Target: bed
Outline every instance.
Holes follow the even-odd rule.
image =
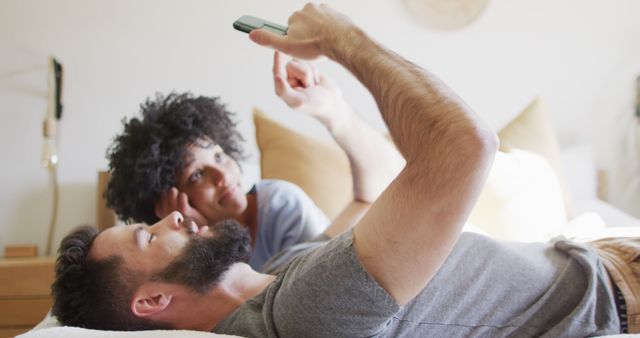
[[[591,153],[583,146],[560,149],[555,138],[544,103],[538,98],[500,132],[501,147],[485,187],[465,229],[506,240],[544,241],[561,236],[580,241],[612,236],[640,236],[640,221],[603,201],[598,194],[597,169]],[[297,183],[331,219],[352,199],[349,161],[335,143],[312,138],[283,126],[258,109],[254,110],[254,118],[257,145],[260,153],[259,173],[261,177],[282,179]],[[184,330],[131,332],[100,331],[58,326],[54,318],[49,317],[19,338],[89,337],[174,337],[233,337],[210,333]],[[106,207],[102,198],[98,198],[98,225],[102,228],[114,224],[114,213]],[[100,174],[98,193],[100,197],[108,177],[104,172]]]

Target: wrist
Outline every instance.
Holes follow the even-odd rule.
[[[368,39],[366,33],[356,26],[352,24],[342,30],[339,30],[325,39],[322,50],[324,55],[325,55],[332,60],[342,64],[354,50],[358,50]]]
[[[351,125],[353,118],[354,114],[349,105],[345,101],[341,99],[336,103],[335,112],[330,119],[326,119],[325,121],[321,121],[332,135],[335,137],[348,130],[348,126]]]

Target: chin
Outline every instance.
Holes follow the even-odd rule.
[[[247,209],[248,205],[248,202],[245,196],[237,205],[238,205],[238,210],[242,212],[243,212]]]
[[[233,206],[232,207],[233,211],[238,215],[242,213],[246,210],[248,205],[248,201],[245,195],[240,195],[242,196],[234,201],[235,202]]]

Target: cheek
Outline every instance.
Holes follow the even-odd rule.
[[[153,255],[156,260],[160,261],[164,264],[171,261],[177,257],[188,242],[188,238],[180,238],[175,236],[171,236],[166,238],[162,243],[158,243],[156,253],[155,251]]]
[[[227,167],[227,172],[231,174],[231,176],[235,178],[239,178],[241,175],[240,168],[238,164],[234,161],[229,161],[229,163]]]
[[[215,195],[215,189],[209,184],[203,185],[190,189],[187,193],[189,200],[189,204],[193,207],[199,209],[204,208],[211,204],[214,199]]]

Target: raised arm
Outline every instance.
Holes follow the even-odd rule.
[[[404,160],[395,147],[382,133],[374,129],[355,113],[344,99],[339,88],[331,80],[317,70],[314,63],[293,59],[285,64],[280,53],[277,50],[274,54],[273,74],[276,94],[293,109],[303,112],[315,118],[325,126],[345,153],[349,161],[352,176],[354,201],[347,206],[325,231],[329,237],[333,237],[352,227],[373,202],[397,175],[404,165]]]
[[[355,201],[372,203],[400,171],[404,164],[404,160],[390,141],[386,139],[384,135],[370,126],[356,114],[344,99],[339,88],[328,78],[323,74],[319,72],[313,63],[294,59],[285,65],[279,52],[274,53],[274,78],[276,94],[292,108],[310,115],[322,123],[329,131],[337,143],[345,152],[349,160],[353,179],[354,197]]]
[[[433,75],[374,42],[347,18],[323,5],[308,4],[290,17],[288,36],[279,37],[264,31],[254,31],[249,35],[257,43],[275,48],[296,57],[313,58],[324,55],[341,64],[355,75],[372,93],[395,141],[406,162],[405,168],[376,201],[354,229],[355,250],[363,266],[399,304],[405,304],[418,294],[435,275],[455,243],[485,180],[497,147],[497,138],[459,98]]]

